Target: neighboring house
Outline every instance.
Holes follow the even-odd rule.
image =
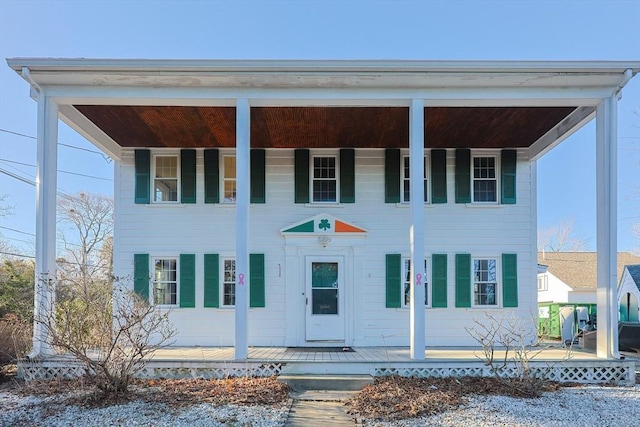
[[[633,322],[640,322],[640,313],[639,309],[640,293],[640,264],[633,265],[626,265],[623,272],[618,289],[619,317],[620,321]]]
[[[597,253],[593,252],[538,252],[538,261],[539,265],[546,267],[544,272],[538,274],[538,303],[544,303],[550,302],[560,303],[596,304],[597,300]],[[627,265],[640,263],[640,258],[628,252],[619,252],[617,258],[617,275],[618,281],[622,276],[623,271]]]
[[[606,248],[616,244],[608,219],[616,207],[615,139],[617,98],[622,87],[640,70],[640,63],[602,62],[269,61],[93,60],[14,58],[8,64],[32,85],[39,107],[38,274],[45,274],[54,267],[57,120],[58,116],[115,160],[114,273],[134,278],[129,286],[161,310],[168,310],[178,332],[176,345],[234,346],[236,360],[246,359],[248,346],[410,346],[412,359],[425,359],[425,346],[468,346],[476,344],[467,332],[487,311],[529,318],[537,306],[536,193],[536,160],[596,116],[598,215],[604,270],[613,262]],[[608,333],[599,341],[602,357],[611,357],[612,332],[603,319],[599,327]],[[37,328],[34,332],[34,353],[46,354],[46,335]],[[601,289],[612,301],[616,288],[603,282]],[[602,299],[602,312],[614,309]]]

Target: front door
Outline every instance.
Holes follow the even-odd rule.
[[[342,257],[308,257],[306,264],[306,341],[334,341],[345,342],[345,324],[344,301],[345,287]]]

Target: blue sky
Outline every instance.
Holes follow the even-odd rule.
[[[36,140],[13,134],[36,135],[36,103],[29,98],[29,86],[5,64],[6,57],[26,57],[274,59],[575,60],[640,60],[640,0],[526,1],[239,1],[56,1],[0,0],[0,169],[33,181],[36,157]],[[577,234],[589,241],[588,249],[595,250],[595,123],[591,123],[538,161],[539,228],[546,228],[566,219],[574,222]],[[619,105],[619,250],[639,249],[640,241],[631,237],[631,225],[640,223],[640,77],[634,78],[626,87]],[[113,164],[79,135],[60,124],[59,142],[81,148],[59,147],[59,190],[69,193],[87,191],[110,195],[112,191]],[[6,203],[14,207],[12,216],[0,219],[0,234],[23,253],[31,253],[35,223],[35,192],[33,186],[0,172],[0,195],[7,194]]]

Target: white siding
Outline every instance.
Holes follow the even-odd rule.
[[[385,309],[385,253],[409,254],[410,209],[406,205],[384,204],[384,150],[372,149],[356,150],[356,203],[331,206],[294,204],[294,165],[293,150],[275,149],[266,151],[266,204],[252,204],[250,210],[250,253],[265,253],[266,307],[249,310],[249,345],[260,346],[303,345],[304,329],[304,306],[299,294],[304,277],[299,262],[295,265],[296,254],[321,254],[341,251],[351,258],[348,262],[352,283],[348,293],[348,344],[358,346],[409,345],[409,309]],[[114,257],[116,275],[132,277],[133,253],[177,256],[181,253],[196,253],[196,308],[176,308],[170,313],[178,332],[176,345],[233,345],[234,309],[203,308],[203,253],[234,254],[235,213],[233,205],[204,204],[203,151],[197,150],[197,203],[193,205],[134,205],[134,169],[132,152],[124,155],[120,167],[116,167],[117,220],[115,235],[117,252]],[[533,166],[520,154],[517,167],[517,205],[475,206],[455,203],[454,186],[454,150],[448,150],[447,181],[449,203],[425,206],[425,256],[440,252],[448,255],[448,308],[426,309],[426,346],[474,345],[465,329],[484,316],[484,309],[455,307],[455,253],[468,253],[474,256],[491,256],[500,260],[503,253],[516,253],[518,257],[518,307],[509,310],[526,319],[536,312],[536,259],[531,230],[535,225],[535,210],[530,201],[536,185],[531,179]],[[313,237],[300,241],[300,253],[284,247],[287,241],[279,231],[285,227],[323,212],[368,230],[367,237],[358,240],[335,235],[327,248],[322,248]]]

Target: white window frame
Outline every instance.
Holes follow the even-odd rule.
[[[410,162],[410,155],[406,152],[401,155],[400,176],[400,185],[401,203],[406,204],[410,204],[410,199],[409,195],[405,194],[405,182],[409,184],[410,178],[409,174],[410,172],[410,166],[407,164],[406,169],[407,174],[405,174],[405,166],[406,162]],[[430,175],[428,166],[429,164],[428,160],[428,156],[426,153],[423,157],[424,167],[423,176],[423,183],[425,180],[429,184]],[[426,191],[424,203],[426,204],[430,203],[430,191]],[[430,187],[427,185],[426,189],[430,190]]]
[[[226,164],[226,159],[233,158],[235,162],[236,172],[237,170],[237,157],[235,153],[228,152],[222,154],[222,164],[220,168],[220,183],[221,187],[220,191],[222,203],[225,204],[235,204],[237,199],[237,189],[236,174],[230,177],[226,177],[226,173],[227,169]],[[226,197],[226,182],[233,182],[234,186],[234,190],[236,197],[232,199]]]
[[[500,307],[501,303],[501,289],[502,285],[501,280],[501,272],[500,257],[496,256],[473,256],[471,263],[471,281],[472,307],[487,308]],[[476,261],[495,261],[495,281],[476,281],[476,272],[475,267]],[[476,284],[489,284],[495,282],[494,295],[495,304],[482,304],[476,303]]]
[[[411,271],[410,268],[410,257],[402,257],[402,279],[400,293],[401,291],[401,308],[410,308],[409,294],[407,296],[407,286],[410,286]],[[425,272],[423,282],[425,289],[425,306],[426,308],[430,307],[430,298],[431,284],[429,280],[428,269],[430,262],[430,258],[425,257],[424,262],[424,266]]]
[[[153,273],[152,286],[152,294],[151,296],[153,304],[160,307],[178,307],[179,305],[180,286],[179,279],[180,278],[179,273],[180,272],[179,257],[175,256],[153,256],[151,259],[151,265]],[[175,283],[175,303],[158,303],[156,298],[157,292],[157,283]],[[156,262],[161,261],[171,261],[175,262],[175,281],[167,280],[157,280],[156,271]]]
[[[545,274],[539,274],[537,278],[537,290],[540,291],[548,291],[548,276],[545,272]]]
[[[221,282],[220,291],[220,306],[226,308],[234,308],[235,304],[237,279],[237,266],[235,257],[229,256],[221,257],[220,263],[220,284]],[[225,264],[228,262],[233,262],[233,281],[226,280],[225,275]],[[233,304],[229,304],[225,303],[226,287],[228,285],[233,285]]]
[[[311,155],[310,166],[310,190],[310,199],[312,204],[338,204],[340,200],[340,181],[339,158],[339,153],[330,152],[324,153],[319,152]],[[332,201],[316,201],[314,195],[314,181],[335,181],[336,187],[336,198]],[[335,169],[335,178],[320,178],[316,179],[314,175],[315,165],[315,158],[333,158],[335,163],[334,167]]]
[[[173,153],[165,153],[161,152],[159,153],[154,153],[153,156],[151,182],[152,195],[151,197],[152,203],[163,204],[176,204],[180,203],[181,193],[181,183],[180,179],[181,175],[180,164],[180,158],[179,154]],[[176,200],[169,200],[165,201],[156,199],[156,181],[161,179],[170,180],[176,179]],[[157,166],[158,158],[162,157],[171,157],[176,159],[176,178],[161,178],[157,177]]]
[[[479,204],[499,204],[500,200],[500,159],[500,154],[493,152],[475,152],[477,153],[472,153],[470,169],[471,168],[470,174],[471,182],[471,197],[472,203]],[[475,199],[475,181],[495,181],[495,191],[496,199],[493,201],[483,201]],[[494,162],[495,178],[475,178],[474,171],[475,173],[475,159],[479,158],[493,158]]]

